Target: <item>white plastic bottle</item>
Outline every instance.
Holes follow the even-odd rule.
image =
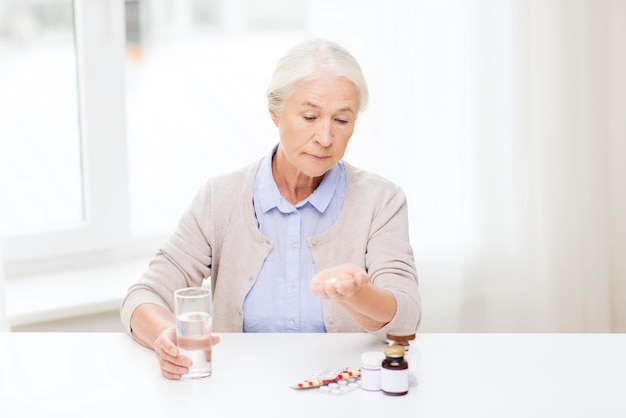
[[[375,351],[362,353],[361,360],[361,375],[360,380],[362,389],[369,391],[381,391],[381,371],[382,363],[385,358],[384,353]]]

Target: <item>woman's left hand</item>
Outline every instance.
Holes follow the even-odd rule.
[[[366,271],[362,268],[352,264],[343,264],[322,271],[315,275],[310,284],[310,289],[312,293],[326,299],[340,300],[353,297],[365,286],[369,284],[370,278]]]

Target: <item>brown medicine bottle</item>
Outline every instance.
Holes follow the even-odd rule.
[[[409,387],[416,386],[417,384],[417,349],[415,345],[415,339],[416,335],[415,331],[404,329],[395,329],[387,332],[387,340],[389,346],[396,344],[403,346],[405,353],[404,357],[409,366]]]
[[[381,373],[381,389],[385,395],[400,396],[408,393],[409,371],[407,362],[404,358],[405,351],[403,346],[399,345],[391,345],[386,348],[384,353],[386,357],[382,362]]]

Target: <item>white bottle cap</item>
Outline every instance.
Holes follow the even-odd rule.
[[[373,351],[365,352],[361,355],[361,359],[362,367],[371,368],[380,368],[383,360],[386,358],[383,352]]]

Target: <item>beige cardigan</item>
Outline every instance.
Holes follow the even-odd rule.
[[[253,184],[259,163],[253,163],[234,173],[210,179],[199,192],[181,219],[174,233],[158,252],[138,282],[130,287],[121,305],[121,317],[126,330],[130,332],[130,319],[133,311],[142,303],[156,303],[172,311],[174,290],[182,287],[202,285],[205,278],[211,277],[214,299],[214,311],[213,324],[215,332],[241,332],[243,325],[243,300],[255,281],[263,262],[273,245],[271,241],[259,232],[252,206]],[[395,316],[390,323],[373,333],[383,340],[387,330],[397,328],[417,329],[421,311],[421,301],[412,251],[409,239],[406,197],[400,188],[379,176],[356,168],[344,162],[346,170],[346,194],[344,204],[336,223],[326,233],[308,239],[317,271],[345,263],[352,263],[365,268],[370,275],[373,284],[390,290],[396,298],[398,308]],[[363,332],[362,328],[335,302],[323,300],[324,323],[328,332]]]

